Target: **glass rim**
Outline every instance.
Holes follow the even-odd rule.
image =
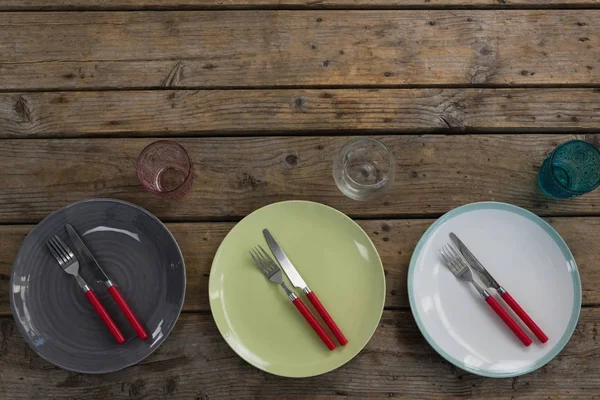
[[[374,189],[378,189],[385,185],[389,180],[389,175],[393,173],[394,166],[393,164],[394,160],[390,150],[384,143],[378,140],[371,138],[364,138],[356,138],[348,142],[342,147],[341,152],[343,154],[342,158],[353,147],[360,142],[370,142],[375,144],[384,150],[387,156],[388,166],[389,164],[390,171],[386,177],[380,181],[373,184],[363,184],[356,181],[347,173],[344,162],[342,170],[344,175],[354,184],[359,187],[366,188]]]
[[[193,163],[189,154],[185,148],[179,143],[173,140],[163,139],[152,142],[145,146],[139,154],[136,163],[136,174],[138,179],[144,188],[150,192],[154,194],[161,195],[167,195],[172,194],[176,192],[181,188],[188,182],[192,175],[193,167]],[[174,145],[182,150],[186,157],[189,162],[189,166],[187,170],[186,176],[182,183],[176,187],[170,190],[164,191],[160,191],[155,189],[147,184],[145,179],[142,179],[140,175],[140,168],[141,158],[148,150],[160,144],[165,144]]]
[[[599,187],[600,185],[600,174],[595,184],[588,189],[581,191],[575,190],[568,188],[557,179],[555,175],[554,160],[556,156],[557,150],[567,145],[575,142],[579,142],[592,149],[598,156],[600,159],[600,151],[592,144],[586,141],[578,139],[572,139],[558,145],[552,152],[548,157],[550,165],[551,171],[550,175],[553,182],[563,190],[571,194],[575,194],[580,195],[585,194]]]

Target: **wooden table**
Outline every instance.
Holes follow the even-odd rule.
[[[0,399],[220,399],[471,398],[523,399],[592,398],[600,396],[600,265],[600,190],[576,199],[555,202],[543,196],[536,187],[536,171],[548,152],[560,142],[579,137],[600,146],[600,0],[0,0],[0,333]],[[307,199],[331,205],[357,219],[376,244],[385,265],[387,281],[386,309],[373,339],[357,357],[339,370],[311,379],[286,379],[263,373],[237,357],[220,336],[210,314],[206,287],[212,258],[221,240],[238,220],[263,205],[286,199]],[[99,376],[75,374],[57,368],[37,357],[22,340],[10,315],[8,298],[10,269],[18,247],[31,228],[52,211],[73,201],[94,197],[112,197],[140,204],[167,223],[182,247],[187,265],[188,285],[184,310],[171,336],[150,358],[121,372]],[[505,201],[522,206],[546,218],[568,242],[579,265],[583,288],[583,309],[574,337],[558,357],[536,372],[514,379],[485,379],[459,370],[437,355],[419,333],[409,309],[406,284],[407,265],[416,242],[433,220],[458,205],[481,200]],[[351,135],[373,135],[389,145],[397,160],[397,177],[391,193],[379,200],[355,203],[338,192],[331,175],[332,156]],[[185,200],[169,202],[150,197],[138,184],[134,166],[138,152],[158,137],[174,137],[189,150],[195,163],[196,182]]]

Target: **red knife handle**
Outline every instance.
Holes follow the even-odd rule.
[[[303,316],[313,329],[318,335],[328,348],[329,350],[333,350],[337,347],[335,344],[320,325],[318,322],[301,300],[300,298],[295,298],[292,302],[298,310]]]
[[[145,340],[148,336],[147,332],[142,326],[128,305],[115,284],[111,286],[107,289],[123,313],[141,340]]]
[[[121,344],[125,342],[125,338],[110,316],[100,302],[95,294],[92,290],[87,290],[85,293],[86,297],[111,333],[117,342],[117,343]]]
[[[548,337],[545,334],[531,318],[509,293],[502,288],[502,292],[501,296],[504,300],[518,316],[540,341],[541,343],[545,343],[548,341]]]
[[[525,333],[499,304],[490,294],[485,300],[488,304],[503,321],[520,340],[525,346],[531,345],[532,341]]]
[[[320,301],[314,292],[310,291],[306,294],[312,304],[336,338],[340,345],[345,346],[348,342],[348,341],[330,315]]]

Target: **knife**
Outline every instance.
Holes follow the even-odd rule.
[[[106,274],[95,259],[85,244],[71,225],[67,223],[66,230],[78,253],[82,256],[85,263],[90,269],[95,280],[101,283],[104,283],[114,300],[133,328],[140,339],[145,340],[148,336],[147,332],[142,326],[128,305],[117,287]]]
[[[263,233],[268,245],[294,287],[301,288],[324,321],[336,338],[340,345],[346,345],[348,341],[318,298],[314,292],[312,292],[284,252],[267,228],[263,229]]]
[[[458,248],[461,253],[482,281],[485,286],[489,288],[494,288],[502,298],[542,343],[546,343],[549,339],[546,335],[509,293],[498,283],[460,239],[452,232],[449,235],[451,240]]]

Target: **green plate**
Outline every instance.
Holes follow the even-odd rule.
[[[212,313],[221,335],[235,352],[250,364],[272,374],[289,377],[307,377],[326,373],[348,362],[367,344],[378,325],[385,301],[385,281],[383,267],[375,247],[365,232],[353,221],[341,212],[321,204],[304,201],[289,201],[269,205],[250,214],[234,227],[221,244],[214,258],[209,281],[209,297]],[[259,244],[269,250],[261,230],[269,229],[309,286],[318,296],[349,341],[348,345],[329,351],[287,297],[281,287],[268,281],[253,264],[248,250]],[[294,290],[320,321],[318,315],[300,288]]]

